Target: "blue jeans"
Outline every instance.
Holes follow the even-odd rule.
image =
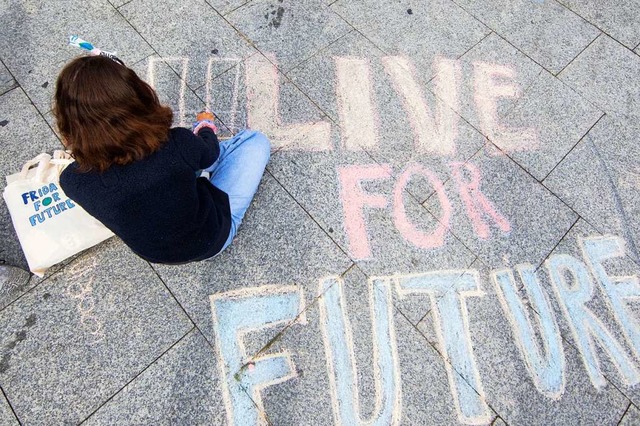
[[[256,192],[270,157],[270,143],[266,136],[260,132],[249,130],[244,130],[228,140],[220,142],[220,154],[217,160],[209,167],[205,171],[210,173],[210,181],[215,186],[228,194],[231,213],[231,227],[229,236],[223,247],[218,254],[230,245]]]

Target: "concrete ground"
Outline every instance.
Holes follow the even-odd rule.
[[[175,110],[175,125],[188,125],[195,112],[208,105],[218,116],[223,137],[250,126],[267,134],[273,142],[272,158],[256,198],[231,248],[213,260],[180,266],[152,265],[136,256],[116,237],[51,268],[43,279],[8,266],[26,266],[4,202],[0,204],[0,424],[238,424],[306,425],[555,424],[640,425],[640,165],[640,0],[437,0],[431,1],[153,0],[2,0],[0,4],[0,171],[7,176],[38,153],[60,147],[51,112],[51,98],[60,67],[82,52],[66,45],[69,34],[77,34],[103,49],[113,51],[157,89],[159,96]]]

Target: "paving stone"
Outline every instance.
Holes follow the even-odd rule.
[[[462,56],[456,65],[459,69],[457,77],[449,71],[443,71],[438,75],[443,84],[453,84],[458,92],[456,96],[447,96],[447,90],[438,91],[435,80],[427,84],[430,90],[486,136],[496,140],[499,128],[511,129],[513,133],[526,135],[526,129],[534,123],[527,123],[526,128],[519,131],[509,120],[508,113],[518,104],[543,70],[540,66],[494,32],[485,38]]]
[[[634,218],[638,216],[640,179],[640,171],[635,160],[640,153],[637,144],[637,136],[640,132],[639,124],[631,120],[618,121],[608,115],[597,123],[593,128],[544,181],[547,187],[602,233],[611,233],[626,239],[630,254],[637,262],[640,257],[638,253],[638,246],[640,239],[640,228]]]
[[[558,1],[588,21],[600,28],[608,34],[627,46],[632,49],[640,43],[640,27],[637,23],[640,22],[640,3],[636,0],[625,0],[616,2],[615,6],[610,5],[603,1],[599,0],[575,1],[577,0],[560,0]]]
[[[640,411],[635,405],[630,405],[629,408],[622,419],[619,424],[621,426],[631,426],[640,424]]]
[[[452,168],[455,177],[444,185],[452,207],[451,219],[449,225],[452,233],[491,267],[526,261],[538,266],[576,220],[577,216],[556,197],[520,168],[510,159],[488,145],[477,154],[467,163]],[[436,196],[432,196],[424,204],[436,217],[441,216],[442,208]],[[473,186],[474,190],[469,190],[469,185]]]
[[[25,270],[16,267],[0,265],[0,309],[2,309],[29,289],[35,283],[31,281],[31,274]]]
[[[585,307],[601,324],[614,341],[619,343],[631,361],[634,352],[637,356],[637,352],[629,351],[630,344],[620,323],[629,323],[614,312],[612,307],[617,306],[619,302],[611,299],[602,289],[601,282],[597,276],[595,270],[587,266],[589,263],[581,242],[588,238],[621,237],[611,234],[603,235],[585,221],[581,219],[562,240],[549,256],[554,256],[562,254],[570,255],[582,262],[588,269],[594,288],[589,297],[585,297]],[[594,345],[594,351],[599,360],[596,364],[596,370],[602,371],[608,382],[606,388],[613,385],[635,403],[640,403],[640,392],[637,386],[630,386],[621,376],[618,370],[600,345]],[[549,271],[546,265],[538,273],[538,279],[550,298],[563,339],[575,348],[579,347],[576,338],[571,329],[571,322],[564,313],[549,277]],[[636,280],[640,273],[640,266],[629,257],[629,247],[624,247],[625,253],[620,256],[614,256],[603,262],[605,272],[611,277],[624,277],[635,276]],[[637,304],[626,303],[624,308],[636,322],[640,317],[640,310]],[[572,291],[577,291],[578,286],[585,285],[574,281],[570,283]],[[584,375],[588,377],[583,365]],[[607,342],[606,346],[613,346]]]
[[[43,152],[49,152],[62,147],[57,138],[21,89],[13,89],[0,97],[0,141],[2,141],[2,154],[0,158],[0,189],[4,190],[6,183],[5,177],[19,172],[24,163]],[[6,204],[3,200],[0,204],[0,231],[3,236],[0,246],[0,260],[4,263],[28,269],[28,267],[14,229]]]
[[[0,344],[2,348],[0,383],[22,423],[76,423],[84,419],[177,341],[193,326],[157,276],[146,263],[132,253],[118,239],[114,238],[87,251],[82,256],[0,313]]]
[[[409,7],[406,2],[398,0],[390,1],[381,0],[362,2],[350,2],[341,0],[330,5],[334,10],[380,48],[388,54],[406,56],[422,65],[427,70],[431,65],[437,56],[456,58],[460,56],[490,32],[487,28],[451,1],[439,0]],[[458,30],[464,27],[464,31]]]
[[[385,304],[394,290],[392,284],[387,284],[388,292],[380,288],[374,288],[362,272],[355,267],[345,275],[340,284],[335,283],[306,311],[306,324],[296,323],[286,330],[264,355],[287,352],[291,357],[296,370],[296,377],[265,389],[261,393],[261,401],[264,405],[267,419],[273,424],[291,425],[353,424],[349,419],[336,420],[335,405],[338,399],[345,406],[346,414],[363,420],[377,417],[379,413],[374,409],[376,392],[393,389],[392,380],[381,377],[398,377],[400,397],[392,411],[401,424],[458,424],[459,418],[451,389],[449,388],[445,362],[408,321],[389,305]],[[346,341],[348,350],[353,347],[352,359],[354,363],[353,382],[348,377],[349,365],[344,369],[327,365],[335,356],[331,355],[331,335],[335,341]],[[375,340],[371,301],[373,296],[381,298],[380,310],[376,310],[377,321],[375,328],[381,337],[379,342]],[[336,322],[340,319],[341,311],[338,306],[343,307],[348,333],[343,333]],[[389,319],[393,328],[390,339],[385,339],[385,318]],[[331,397],[332,389],[344,386],[347,392]],[[337,295],[341,293],[338,286],[342,287],[342,296],[337,296],[328,301],[328,295],[333,289]],[[384,351],[391,349],[397,360],[394,367],[393,357],[385,356]],[[331,385],[332,368],[336,368],[335,388]],[[357,402],[352,405],[350,395],[357,391]],[[393,373],[381,373],[377,368],[390,368]],[[336,297],[344,298],[337,307],[333,302]],[[381,351],[376,365],[374,352]],[[381,422],[391,424],[392,420],[388,417]],[[489,411],[488,424],[495,415]],[[245,341],[252,337],[245,334]],[[385,397],[395,394],[390,391]],[[336,348],[338,354],[345,353]],[[425,399],[433,402],[425,404]]]
[[[4,425],[18,425],[20,424],[16,418],[8,403],[8,402],[4,396],[0,396],[0,422]]]
[[[125,63],[133,63],[151,53],[150,47],[106,0],[101,0],[88,3],[80,0],[66,0],[46,3],[29,2],[13,3],[0,18],[0,56],[40,111],[44,113],[50,109],[55,83],[58,74],[67,61],[74,57],[82,54],[81,50],[67,45],[69,36],[76,34],[98,47],[107,51],[116,52]]]
[[[551,171],[578,142],[597,121],[602,115],[601,111],[555,77],[545,71],[539,75],[531,88],[525,93],[523,98],[509,115],[508,120],[510,127],[521,128],[532,127],[535,133],[535,137],[530,146],[519,146],[518,141],[514,147],[509,138],[499,138],[493,141],[538,180],[543,180]]]
[[[153,265],[159,274],[207,338],[212,337],[212,325],[209,295],[226,291],[268,285],[300,285],[308,292],[315,293],[318,278],[329,275],[341,274],[350,267],[351,262],[347,257],[272,177],[266,174],[255,198],[232,245],[220,255],[212,259],[181,266]]]
[[[118,8],[134,0],[108,0],[114,7]]]
[[[593,43],[558,76],[570,86],[574,88],[586,98],[592,101],[607,113],[618,116],[631,116],[637,118],[640,114],[640,98],[636,95],[640,89],[640,81],[636,78],[640,71],[640,58],[606,35],[602,35]]]
[[[221,391],[220,375],[216,363],[214,351],[203,336],[195,328],[124,388],[87,420],[86,425],[125,424],[153,424],[158,425],[181,424],[225,424],[225,409]]]
[[[557,74],[589,44],[600,32],[597,28],[555,1],[532,1],[526,0],[510,1],[504,0],[498,1],[480,0],[482,1],[462,0],[458,4],[463,8],[492,29],[504,37],[515,46],[551,72]]]
[[[250,39],[261,52],[273,54],[282,70],[289,69],[341,37],[351,30],[350,26],[346,23],[320,0],[309,0],[302,2],[287,0],[254,0],[239,8],[228,15],[229,21]]]
[[[18,86],[13,77],[3,64],[0,61],[0,96],[12,89]]]
[[[549,348],[563,347],[562,357],[564,361],[560,368],[562,384],[547,388],[534,382],[532,370],[524,359],[536,359],[532,347],[518,343],[513,324],[517,323],[516,318],[508,319],[490,275],[492,270],[478,262],[481,294],[469,294],[465,296],[466,302],[460,306],[468,312],[467,318],[473,353],[487,402],[507,424],[529,424],[542,425],[555,423],[570,424],[615,424],[628,405],[627,398],[612,385],[598,391],[592,386],[582,366],[582,361],[578,352],[560,338],[560,334],[551,330],[549,334],[558,340],[545,344],[545,354],[549,354]],[[418,326],[428,340],[438,342],[435,331],[434,318],[430,313]],[[536,345],[541,348],[541,339],[536,315],[528,301],[524,306],[527,317],[534,322]],[[554,379],[549,376],[539,382],[555,384]],[[456,293],[456,289],[451,289],[452,294]],[[547,293],[547,298],[553,297]]]
[[[250,2],[252,0],[207,0],[208,5],[209,3],[219,14],[226,15],[238,8]]]
[[[187,67],[186,80],[192,89],[200,87],[208,79],[207,66],[210,58],[242,59],[253,53],[254,49],[246,43],[234,29],[203,0],[190,0],[177,3],[169,0],[137,0],[122,6],[119,10],[130,23],[151,45],[160,56],[166,60],[172,59],[169,64],[180,76]]]

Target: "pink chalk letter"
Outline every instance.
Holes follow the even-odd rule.
[[[483,239],[488,239],[490,235],[489,224],[483,219],[483,215],[490,216],[501,231],[505,233],[511,231],[511,226],[509,222],[503,215],[498,212],[494,206],[480,190],[480,183],[481,175],[480,170],[474,165],[469,163],[455,162],[451,162],[453,177],[458,187],[462,199],[465,205],[467,214],[471,220],[474,230],[479,237]],[[470,173],[471,178],[468,182],[463,175],[463,169]]]
[[[385,208],[389,202],[383,195],[365,193],[359,183],[365,180],[385,179],[391,177],[391,169],[389,165],[370,165],[364,166],[354,165],[339,168],[338,173],[341,186],[341,193],[346,231],[349,243],[349,250],[354,259],[365,259],[371,257],[371,251],[363,213],[364,207],[375,208]]]
[[[417,247],[427,249],[443,246],[446,232],[449,224],[451,213],[451,205],[446,195],[443,183],[439,180],[437,176],[429,170],[418,164],[412,164],[406,169],[398,179],[394,191],[394,221],[397,228],[401,235],[408,241]],[[405,210],[403,196],[406,186],[414,174],[420,174],[426,177],[435,190],[442,209],[442,214],[439,220],[439,224],[435,230],[431,233],[424,232],[416,228],[408,219]]]

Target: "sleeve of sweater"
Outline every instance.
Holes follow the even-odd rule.
[[[207,128],[202,128],[197,135],[186,129],[181,129],[177,130],[179,133],[178,148],[183,158],[189,166],[196,170],[204,169],[212,165],[218,158],[220,150],[217,137],[211,129]]]

